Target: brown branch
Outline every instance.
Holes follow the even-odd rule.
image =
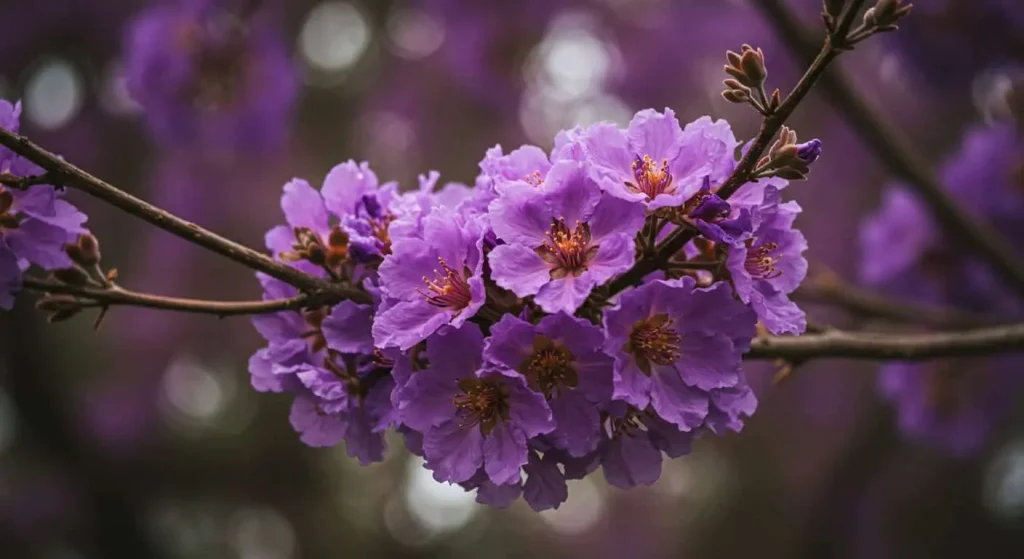
[[[853,0],[842,15],[834,33],[827,36],[822,47],[794,88],[779,107],[764,117],[757,135],[733,172],[715,193],[725,200],[750,180],[758,161],[783,125],[822,76],[832,61],[846,50],[842,42],[834,37],[845,37],[865,0]],[[634,266],[608,284],[605,296],[610,297],[638,283],[648,274],[662,267],[691,240],[696,236],[696,231],[686,227],[680,227],[667,236],[653,253],[638,260]]]
[[[920,153],[883,117],[870,107],[857,92],[853,83],[841,73],[835,72],[821,78],[821,89],[865,143],[889,168],[891,172],[907,181],[930,207],[936,218],[946,231],[961,238],[988,260],[1011,288],[1024,294],[1024,261],[1017,257],[1017,249],[986,223],[975,219],[943,189],[941,181]],[[795,54],[809,60],[815,43],[783,0],[763,0],[754,3],[777,29],[778,34]]]
[[[860,316],[886,319],[902,323],[926,325],[946,329],[965,328],[996,324],[1000,322],[998,318],[947,307],[933,306],[894,300],[866,289],[844,284],[833,284],[825,282],[817,282],[801,286],[793,295],[794,299],[815,303],[834,305]]]
[[[294,310],[317,305],[316,297],[304,294],[282,299],[255,301],[218,301],[168,297],[131,291],[120,288],[107,289],[95,287],[71,285],[63,283],[26,277],[22,282],[25,288],[35,291],[56,294],[71,295],[83,299],[84,307],[132,306],[191,313],[216,315],[220,317],[263,314],[289,310]]]
[[[190,242],[212,251],[257,271],[265,273],[300,289],[312,292],[332,293],[338,300],[348,298],[362,302],[369,302],[369,296],[361,291],[342,287],[304,273],[255,250],[230,240],[139,199],[109,184],[49,152],[22,136],[0,127],[0,144],[42,167],[54,184],[64,185],[87,193]]]
[[[819,334],[807,334],[799,337],[785,336],[764,336],[753,339],[751,351],[744,357],[750,359],[781,359],[796,363],[817,358],[838,358],[880,360],[922,360],[944,357],[960,357],[1019,351],[1024,351],[1024,323],[950,332],[918,334],[897,334],[881,332],[848,332],[832,330]]]

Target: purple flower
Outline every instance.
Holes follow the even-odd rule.
[[[583,150],[592,163],[591,174],[608,193],[626,200],[642,202],[650,210],[681,205],[697,192],[706,176],[717,184],[726,177],[734,164],[734,151],[737,143],[726,121],[714,122],[705,117],[691,123],[682,130],[672,110],[666,108],[663,114],[649,109],[638,112],[625,131],[609,124],[598,124],[591,127],[582,137]]]
[[[520,296],[534,296],[538,305],[547,312],[575,312],[595,286],[628,269],[634,263],[634,239],[644,220],[642,208],[612,196],[603,196],[599,187],[588,175],[586,164],[574,161],[559,161],[554,164],[540,187],[523,182],[508,183],[499,198],[490,204],[491,225],[498,237],[506,243],[495,248],[489,258],[494,282]]]
[[[21,288],[21,273],[32,263],[48,270],[72,267],[72,262],[64,250],[65,245],[76,240],[85,230],[82,226],[87,218],[73,206],[60,198],[61,192],[49,185],[37,185],[21,190],[0,186],[0,308],[9,309],[13,303],[13,293]],[[0,148],[0,175],[23,177],[39,175],[43,170],[5,148]],[[13,105],[0,99],[0,125],[14,132],[19,131],[20,103]]]
[[[755,332],[755,317],[752,311],[734,299],[727,283],[720,282],[707,289],[694,289],[694,279],[686,277],[676,281],[653,281],[623,294],[618,307],[606,311],[604,319],[606,338],[605,351],[615,358],[615,397],[639,409],[651,406],[660,417],[687,432],[705,424],[712,405],[711,394],[717,390],[742,388],[745,384],[742,374],[741,358]]]
[[[508,314],[490,329],[492,336],[488,341],[483,357],[489,361],[518,372],[525,377],[529,388],[547,397],[556,425],[555,430],[548,435],[556,447],[563,449],[573,456],[582,456],[594,450],[599,440],[600,418],[600,406],[610,400],[612,393],[612,359],[602,352],[604,338],[600,329],[583,320],[561,313],[544,317],[536,326]]]
[[[482,369],[483,336],[476,325],[468,324],[430,338],[427,343],[429,368],[413,374],[405,389],[405,398],[398,407],[400,422],[424,433],[423,449],[428,466],[438,481],[461,482],[470,480],[482,466],[489,480],[498,485],[515,484],[520,478],[520,469],[528,460],[527,442],[530,438],[553,431],[555,425],[544,396],[531,390],[523,376],[513,371]]]
[[[822,142],[818,139],[813,139],[808,142],[797,144],[798,152],[798,156],[801,161],[809,165],[815,162],[820,156],[822,152]]]
[[[423,238],[409,237],[394,241],[391,254],[386,257],[379,270],[382,289],[388,301],[374,319],[373,336],[378,347],[396,346],[406,350],[425,339],[445,324],[458,328],[476,313],[485,302],[485,290],[482,276],[483,264],[482,244],[485,232],[475,218],[464,218],[451,210],[439,209],[423,219]]]
[[[864,220],[860,232],[860,243],[862,252],[860,280],[870,285],[880,285],[906,273],[921,263],[921,258],[932,249],[938,241],[939,235],[932,217],[922,203],[909,192],[901,188],[889,188],[883,194],[882,209]]]
[[[308,273],[345,279],[359,284],[365,272],[366,259],[361,260],[355,257],[358,253],[367,258],[389,253],[391,243],[386,230],[393,217],[388,208],[396,199],[396,185],[392,183],[379,185],[377,177],[365,162],[358,164],[351,160],[333,168],[328,174],[319,193],[303,179],[294,179],[284,186],[281,204],[288,225],[274,227],[266,234],[266,245],[275,255]],[[369,206],[374,212],[366,211]]]
[[[298,88],[297,76],[286,47],[272,24],[273,15],[263,10],[247,15],[232,13],[221,0],[178,0],[159,3],[143,12],[129,25],[125,46],[127,85],[133,97],[145,109],[148,123],[158,139],[171,144],[230,150],[243,146],[255,149],[269,149],[282,144]]]
[[[300,380],[306,391],[295,398],[290,415],[291,422],[305,444],[312,446],[333,446],[344,439],[349,456],[358,458],[363,465],[382,460],[385,447],[382,433],[393,423],[394,416],[390,396],[394,384],[386,370],[375,368],[373,362],[348,356],[332,356],[324,361],[322,367],[305,364],[294,367],[287,372]]]
[[[896,404],[900,429],[910,437],[946,450],[955,455],[972,455],[982,448],[995,428],[1012,413],[1014,403],[1022,386],[1019,375],[1021,361],[1019,356],[981,359],[942,360],[924,364],[894,363],[883,366],[879,372],[879,387],[884,396]]]
[[[767,329],[774,334],[788,333],[801,334],[807,326],[803,311],[788,298],[788,294],[795,290],[807,275],[807,261],[801,254],[808,248],[803,234],[791,227],[801,208],[795,202],[781,203],[778,191],[773,187],[768,187],[761,207],[755,209],[751,217],[754,227],[752,236],[732,244],[726,262],[736,293],[743,302],[751,306]]]

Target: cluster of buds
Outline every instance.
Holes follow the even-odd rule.
[[[861,24],[850,33],[842,37],[835,36],[839,31],[838,21],[846,3],[842,0],[824,0],[822,17],[830,36],[836,43],[844,48],[851,48],[857,43],[876,33],[896,31],[898,21],[909,14],[913,6],[909,4],[904,4],[902,0],[876,0],[875,4],[864,13]]]
[[[105,273],[101,266],[101,253],[98,239],[90,233],[84,233],[77,238],[76,242],[65,245],[64,250],[72,262],[72,267],[51,271],[50,280],[56,283],[71,286],[110,289],[114,287],[114,281],[117,277],[117,269],[112,269]],[[48,314],[47,318],[50,323],[65,321],[75,316],[84,309],[102,306],[97,302],[90,299],[68,294],[49,293],[37,301],[36,308]],[[96,322],[97,328],[103,316],[102,312]]]
[[[773,144],[766,155],[760,159],[753,173],[754,179],[777,177],[789,180],[802,180],[806,179],[811,164],[818,159],[822,150],[820,140],[816,139],[803,143],[797,143],[797,133],[790,128],[783,126],[779,137]]]
[[[874,29],[877,32],[890,32],[898,29],[897,22],[904,17],[909,14],[913,6],[911,4],[903,5],[902,0],[878,0],[874,6],[866,11],[863,17],[863,26]]]
[[[770,98],[766,95],[765,88],[767,73],[763,52],[760,48],[755,49],[749,45],[743,44],[740,53],[727,51],[727,62],[723,70],[732,77],[723,81],[727,89],[722,94],[725,99],[734,103],[749,103],[762,114],[766,116],[776,110],[781,103],[779,91],[775,90]]]

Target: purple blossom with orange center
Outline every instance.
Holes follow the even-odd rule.
[[[638,112],[625,131],[606,122],[594,125],[581,134],[582,151],[592,164],[591,174],[604,190],[613,195],[629,201],[641,202],[650,210],[681,205],[698,192],[706,176],[716,185],[725,179],[735,164],[734,153],[737,143],[728,124],[705,117],[681,127],[672,110],[666,108],[663,114],[650,109]]]
[[[524,182],[509,183],[489,208],[492,229],[505,244],[495,247],[489,257],[493,279],[497,284],[521,297],[532,296],[538,305],[548,313],[565,312],[574,313],[595,287],[629,268],[634,263],[634,239],[644,222],[643,209],[624,200],[603,194],[595,181],[590,178],[586,162],[561,161],[554,163],[540,187]]]
[[[521,469],[528,461],[527,440],[555,429],[551,411],[543,395],[530,389],[525,377],[513,371],[486,367],[482,357],[484,338],[476,324],[466,324],[459,328],[432,336],[427,341],[428,369],[411,374],[398,407],[398,417],[403,424],[424,434],[423,449],[427,464],[438,481],[459,482],[470,481],[482,467],[490,481],[499,486],[519,482]]]
[[[60,197],[62,192],[49,185],[37,185],[21,190],[0,185],[0,308],[9,309],[13,306],[13,294],[21,288],[21,274],[32,264],[51,270],[72,267],[72,262],[64,250],[65,245],[74,241],[85,231],[83,226],[86,216]],[[0,146],[0,175],[19,177],[37,176],[44,172],[38,166]],[[0,100],[0,126],[17,134],[19,128],[21,105]]]
[[[802,233],[792,228],[793,222],[801,210],[797,202],[782,203],[778,190],[773,187],[767,187],[762,205],[754,209],[750,218],[754,227],[751,234],[732,243],[726,262],[737,295],[744,303],[750,305],[766,328],[774,334],[790,333],[799,334],[806,329],[806,319],[804,313],[788,296],[800,285],[807,273],[807,262],[802,253],[807,249],[807,243]]]
[[[377,347],[397,346],[404,350],[412,347],[443,326],[459,327],[476,314],[484,303],[485,293],[483,278],[483,241],[485,233],[477,218],[464,216],[442,208],[424,217],[422,238],[409,236],[395,241],[389,254],[379,268],[381,287],[386,299],[374,320],[373,335]]]
[[[305,180],[295,179],[285,185],[281,205],[288,225],[274,227],[266,234],[266,246],[279,258],[308,273],[323,277],[360,282],[367,271],[365,265],[374,255],[379,256],[391,247],[386,230],[392,218],[388,209],[396,198],[396,185],[392,183],[380,185],[376,175],[365,162],[358,164],[351,160],[333,168],[328,174],[319,192]]]
[[[525,377],[529,388],[545,396],[552,411],[557,428],[547,436],[556,446],[574,456],[582,456],[594,450],[599,439],[600,408],[612,398],[612,359],[602,352],[604,337],[600,329],[585,321],[560,312],[545,317],[534,325],[508,314],[491,328],[492,337],[488,340],[484,355],[488,361],[516,371]]]
[[[725,389],[738,390],[745,386],[741,358],[755,332],[756,317],[751,310],[736,300],[725,281],[704,289],[696,289],[693,278],[686,277],[673,281],[652,281],[622,295],[618,307],[605,311],[604,324],[606,335],[605,351],[615,359],[614,397],[642,410],[650,405],[660,417],[687,432],[704,425],[713,406],[712,396],[716,391]]]
[[[157,3],[137,16],[128,29],[125,49],[127,85],[132,96],[145,110],[149,126],[160,141],[173,144],[234,151],[239,148],[267,149],[282,145],[298,90],[297,75],[286,47],[273,24],[274,16],[266,9],[247,14],[233,11],[241,4],[214,0],[173,0]]]

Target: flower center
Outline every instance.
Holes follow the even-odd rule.
[[[641,157],[636,155],[632,167],[635,182],[625,182],[626,186],[632,191],[646,195],[647,199],[651,200],[662,194],[672,194],[675,190],[667,159],[663,159],[660,164],[656,162],[648,155]]]
[[[381,254],[385,256],[392,253],[392,243],[390,238],[388,229],[395,216],[389,212],[378,218],[371,218],[368,220],[370,227],[371,235],[382,242]]]
[[[528,384],[534,391],[542,393],[549,398],[557,395],[562,388],[575,388],[578,381],[577,373],[573,366],[575,358],[571,351],[542,336],[538,336],[534,343],[533,352],[527,359],[520,368],[526,377]]]
[[[459,427],[460,429],[479,425],[482,433],[486,436],[491,432],[500,420],[507,420],[509,416],[509,406],[507,390],[496,381],[473,378],[468,378],[459,381],[458,385],[462,393],[455,396],[453,402],[457,409],[457,413],[461,420]]]
[[[673,321],[667,314],[661,313],[639,321],[634,325],[625,348],[626,352],[632,354],[639,368],[647,375],[651,375],[651,363],[659,365],[669,365],[673,363],[680,357],[679,346],[681,337],[676,330],[672,328]]]
[[[544,179],[539,171],[534,171],[533,173],[525,176],[524,181],[534,186],[538,186],[543,185]]]
[[[0,188],[0,230],[5,229],[17,229],[19,226],[19,220],[12,210],[14,203],[13,193],[7,190]]]
[[[463,275],[451,268],[442,258],[437,258],[441,269],[433,269],[435,277],[433,280],[423,275],[423,280],[427,287],[428,291],[417,291],[425,296],[428,302],[435,306],[454,311],[458,311],[468,306],[472,298],[470,287]],[[467,269],[466,276],[470,275]]]
[[[749,250],[744,262],[744,266],[746,270],[753,278],[768,280],[776,278],[782,275],[782,271],[776,269],[775,266],[779,263],[780,257],[772,255],[778,248],[777,242],[769,242],[763,243],[756,247],[753,247],[754,239],[750,239],[746,241]]]
[[[537,254],[546,262],[552,265],[550,275],[552,279],[561,279],[569,275],[578,276],[587,269],[587,263],[597,252],[599,245],[590,245],[591,237],[589,225],[585,223],[577,223],[573,229],[569,229],[562,217],[552,221],[551,230],[547,234],[542,246],[536,249]]]

